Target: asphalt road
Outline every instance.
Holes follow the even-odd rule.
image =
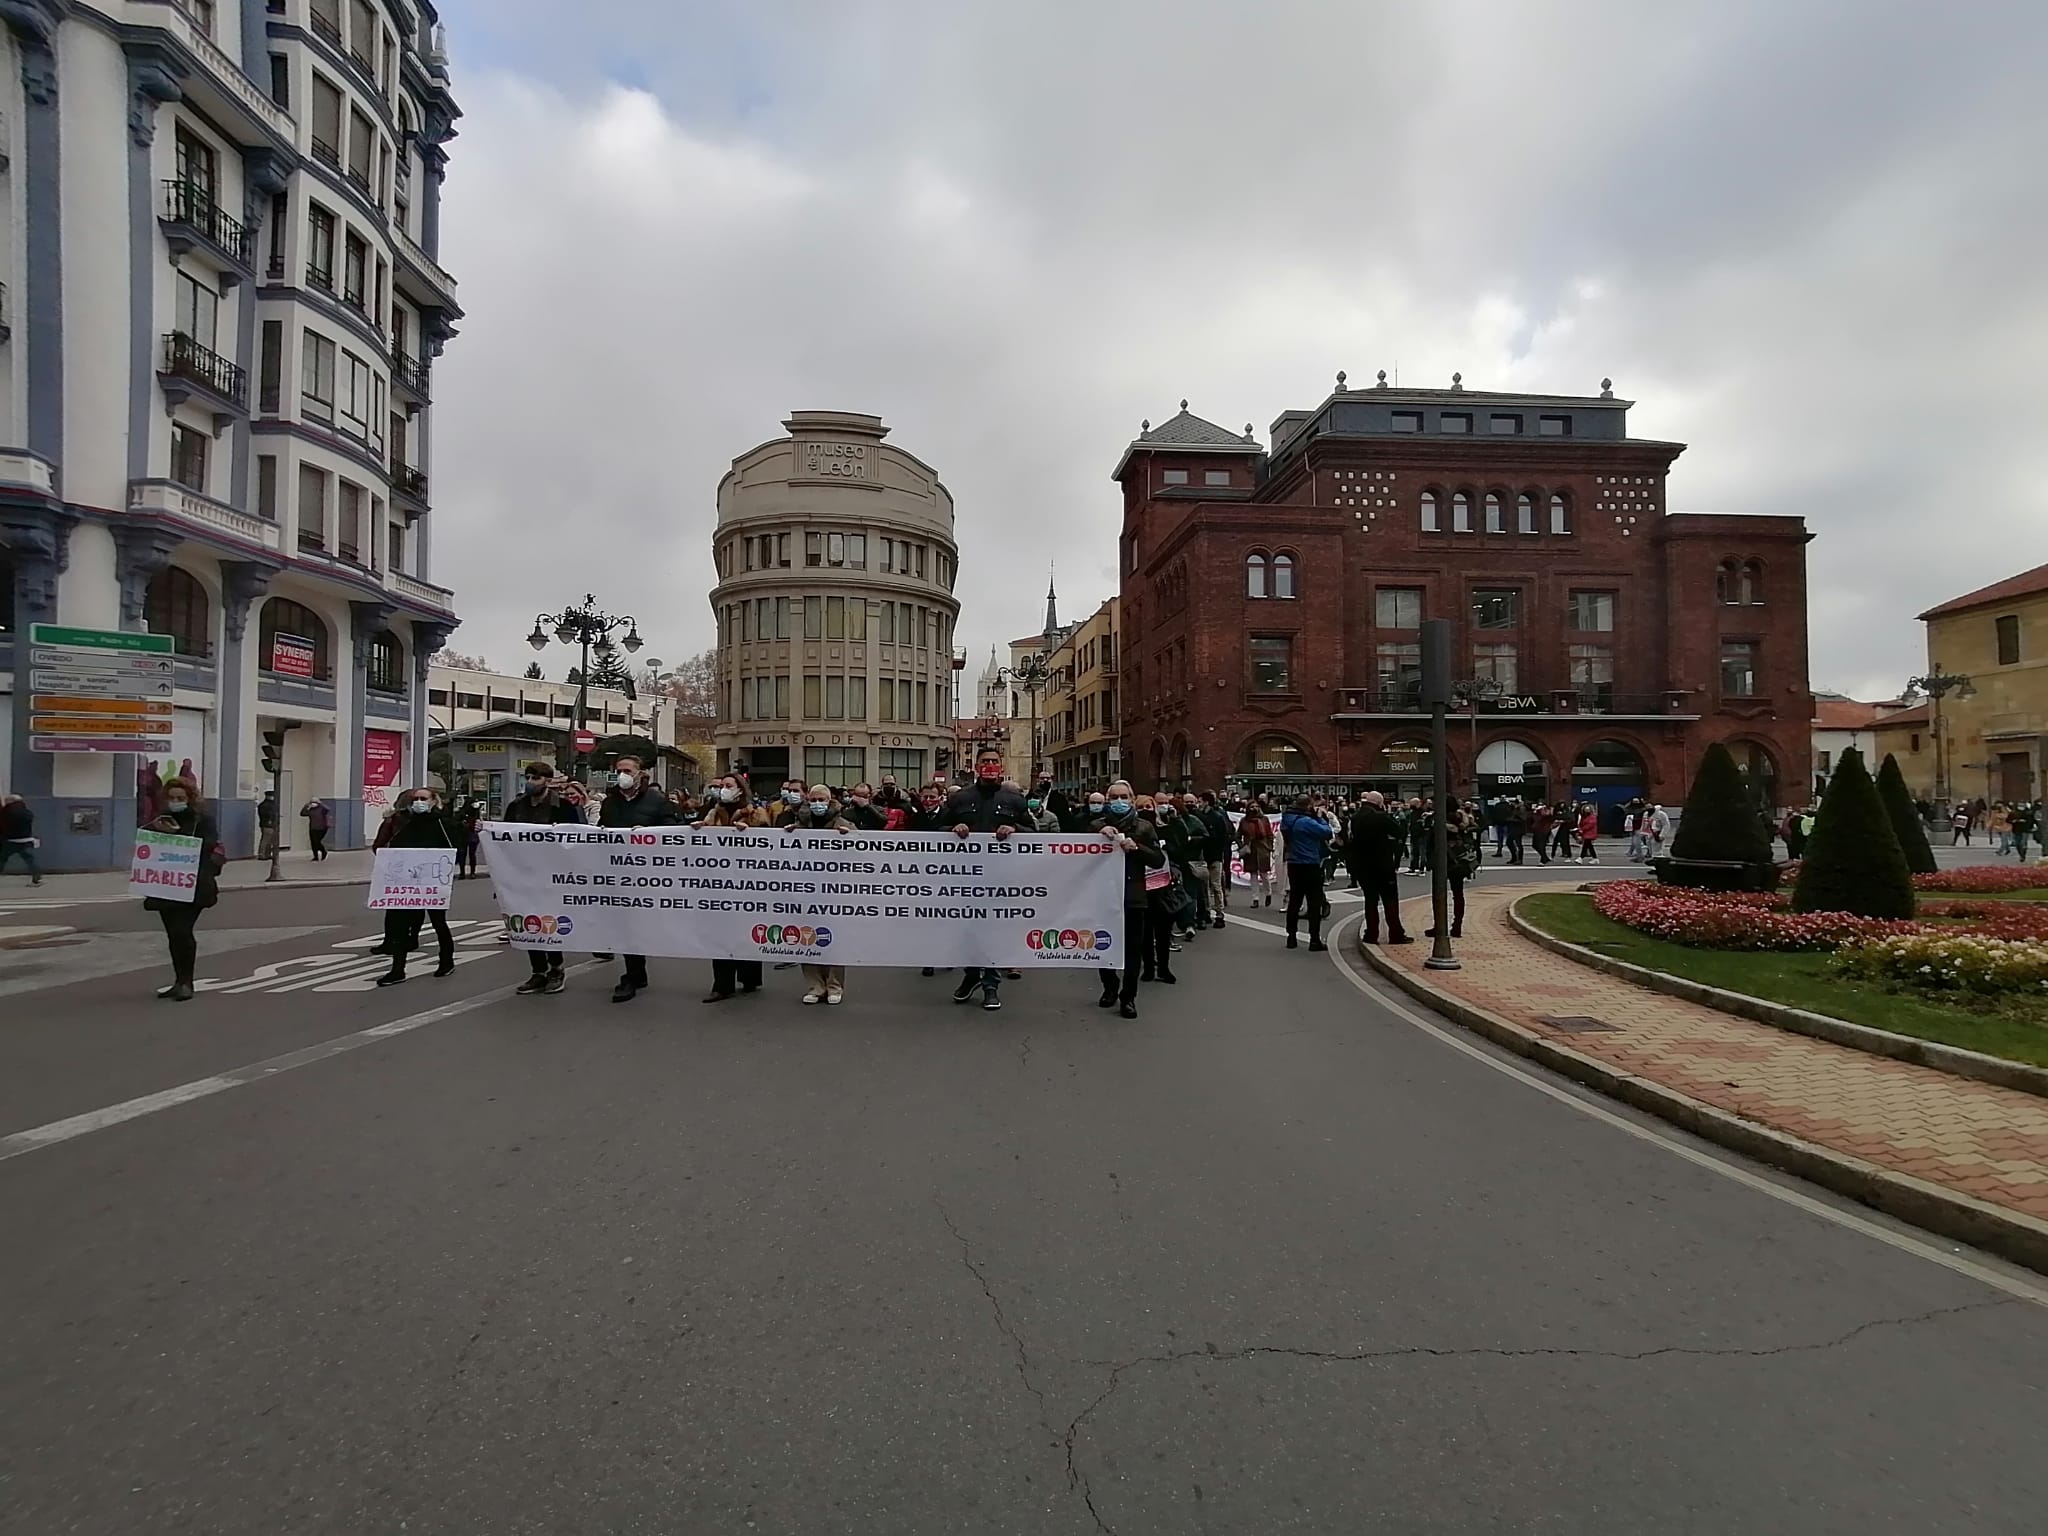
[[[2002,1271],[1947,1267],[1897,1228],[1774,1197],[1781,1180],[1734,1178],[1618,1114],[1422,1027],[1332,964],[1245,923],[1200,937],[1131,1024],[1098,1012],[1082,977],[1015,983],[1000,1015],[950,1007],[946,979],[856,970],[843,1009],[799,1008],[795,973],[772,971],[767,995],[707,1010],[702,963],[654,962],[655,991],[615,1008],[600,966],[551,999],[499,996],[524,970],[478,926],[455,977],[367,989],[360,890],[230,895],[202,929],[201,1000],[159,1005],[146,920],[128,904],[72,907],[38,919],[80,926],[83,943],[0,954],[0,1138],[76,1115],[74,1136],[29,1150],[0,1139],[0,1530],[27,1533],[1090,1532],[2041,1533],[2048,1504],[2048,1312]],[[470,1010],[125,1120],[93,1111],[477,998]],[[458,920],[489,918],[482,885],[462,888]]]

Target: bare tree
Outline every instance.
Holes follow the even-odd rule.
[[[659,691],[675,702],[679,715],[716,718],[717,710],[715,650],[707,649],[680,662],[657,682],[651,673],[645,684],[649,692]]]
[[[447,649],[436,652],[430,659],[431,664],[448,668],[486,672],[494,670],[483,656],[466,654]]]

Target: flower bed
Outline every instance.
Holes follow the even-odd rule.
[[[1993,866],[1968,866],[1915,875],[1913,879],[1915,890],[1929,892],[1970,893],[1992,893],[2048,889],[2048,863]]]
[[[1825,951],[1857,941],[1917,933],[1921,926],[1912,922],[1864,918],[1844,913],[1795,913],[1788,910],[1785,897],[1767,893],[1712,893],[1631,881],[1601,883],[1593,892],[1594,907],[1606,918],[1663,940],[1700,948],[1763,951]]]
[[[1921,933],[1875,939],[1850,946],[1835,964],[1848,975],[1923,989],[1968,992],[1987,995],[2048,992],[2048,942],[2040,939],[2001,939],[1972,934]]]

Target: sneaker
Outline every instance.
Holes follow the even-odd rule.
[[[1290,949],[1294,949],[1298,947],[1298,942],[1295,935],[1289,934],[1286,939],[1286,948]]]
[[[639,987],[633,982],[622,978],[615,986],[610,1000],[614,1003],[623,1003],[632,1001],[636,997]]]
[[[730,1000],[736,995],[734,992],[714,990],[702,998],[701,1002],[708,1005]]]
[[[532,975],[514,989],[516,995],[538,995],[547,989],[549,977],[542,975]]]
[[[843,990],[836,985],[828,988],[825,999],[826,1004],[830,1006],[842,1005],[844,1001]]]
[[[984,1011],[998,1011],[1003,1007],[999,994],[993,990],[984,993],[981,1006]]]
[[[826,993],[820,989],[812,989],[803,994],[801,1001],[805,1006],[817,1004],[824,1000]]]
[[[953,993],[953,1001],[957,1004],[963,1004],[971,1001],[978,985],[976,982],[963,980]]]
[[[1212,926],[1217,929],[1222,929],[1226,927],[1226,919],[1223,915],[1219,914],[1213,920]]]
[[[566,974],[563,969],[555,968],[548,971],[544,990],[549,994],[558,994],[564,991],[566,986]]]
[[[375,984],[379,987],[388,987],[403,983],[407,979],[403,971],[393,971],[377,978]]]
[[[1127,1020],[1134,1020],[1139,1016],[1135,1005],[1124,1004],[1119,1006],[1120,1017]]]
[[[1321,940],[1311,940],[1307,947],[1310,952],[1327,952],[1327,947]],[[1402,939],[1394,942],[1409,942],[1408,940]]]

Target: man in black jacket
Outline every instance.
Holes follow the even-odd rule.
[[[1001,747],[988,745],[977,751],[974,784],[954,791],[945,803],[938,819],[942,826],[962,838],[977,834],[1006,839],[1017,829],[1030,826],[1030,812],[1021,793],[1005,787]],[[998,967],[970,967],[964,969],[963,978],[953,997],[956,1004],[970,1001],[977,987],[981,989],[983,1010],[993,1011],[1001,1008],[999,991],[1004,972]]]
[[[525,769],[525,793],[508,801],[500,820],[520,824],[584,824],[583,815],[552,787],[553,769],[547,762],[530,762]],[[560,952],[535,948],[526,951],[532,975],[515,989],[517,994],[558,993],[565,989],[564,955]]]
[[[1206,790],[1200,793],[1196,818],[1204,831],[1202,837],[1203,855],[1206,866],[1207,908],[1214,928],[1226,927],[1224,911],[1229,883],[1231,851],[1234,841],[1234,828],[1214,791]]]
[[[601,804],[600,827],[637,827],[675,824],[678,819],[671,801],[648,784],[641,762],[633,756],[620,756],[614,764],[613,785]],[[645,955],[623,954],[624,972],[611,997],[614,1003],[627,1002],[648,985]]]
[[[1381,793],[1368,792],[1349,820],[1347,849],[1365,898],[1366,943],[1378,943],[1380,906],[1385,908],[1390,944],[1410,943],[1400,916],[1398,872],[1403,840],[1400,829],[1385,809]]]

